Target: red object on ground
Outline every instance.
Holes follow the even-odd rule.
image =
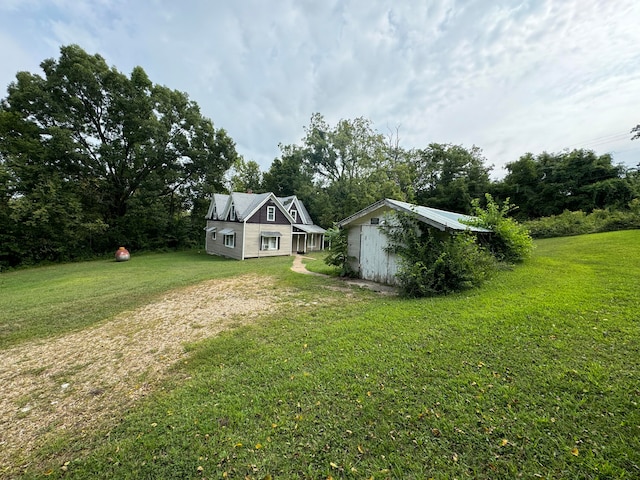
[[[119,247],[115,254],[115,258],[117,262],[128,261],[130,258],[130,254],[128,250],[124,247]]]

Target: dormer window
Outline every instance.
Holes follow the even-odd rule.
[[[234,205],[232,205],[230,211],[229,216],[229,220],[231,221],[235,221],[236,219],[236,213]]]
[[[291,210],[290,213],[294,221],[294,223],[297,223],[297,211],[295,210]]]
[[[271,222],[275,222],[276,212],[276,207],[274,206],[268,206],[267,209],[267,221]]]

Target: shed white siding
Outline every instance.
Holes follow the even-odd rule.
[[[397,283],[395,276],[398,269],[398,261],[395,254],[387,252],[388,240],[379,225],[386,221],[386,216],[391,210],[382,205],[380,208],[358,219],[348,226],[348,243],[347,252],[352,270],[359,272],[361,278],[373,281],[392,285]]]
[[[360,273],[362,278],[380,283],[391,284],[395,284],[397,280],[395,276],[398,270],[396,255],[386,251],[388,244],[388,240],[383,231],[381,231],[378,225],[362,225],[360,237]]]

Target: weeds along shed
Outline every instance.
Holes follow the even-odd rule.
[[[396,284],[396,274],[398,270],[398,260],[394,254],[386,250],[389,245],[387,236],[379,227],[392,212],[401,212],[414,215],[418,220],[440,231],[451,233],[466,231],[481,233],[491,233],[488,229],[468,225],[461,222],[473,219],[474,217],[462,214],[408,203],[390,199],[383,199],[338,222],[338,226],[348,231],[348,254],[350,266],[364,279],[387,284]]]

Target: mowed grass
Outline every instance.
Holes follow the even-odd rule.
[[[481,289],[443,298],[405,300],[362,293],[347,298],[342,292],[318,289],[324,279],[287,276],[288,287],[327,300],[325,305],[293,308],[192,347],[189,363],[176,366],[176,375],[167,387],[124,416],[122,423],[107,436],[58,442],[53,461],[37,463],[24,475],[79,478],[629,478],[640,477],[640,319],[640,230],[538,241],[534,259],[512,270],[503,272]]]
[[[120,312],[146,304],[163,292],[209,279],[220,278],[252,272],[267,274],[272,271],[282,272],[282,266],[292,261],[285,257],[239,262],[208,255],[201,251],[186,251],[176,253],[133,255],[130,261],[117,263],[112,259],[41,267],[0,274],[0,350],[28,340],[47,338],[83,328],[111,318]]]

